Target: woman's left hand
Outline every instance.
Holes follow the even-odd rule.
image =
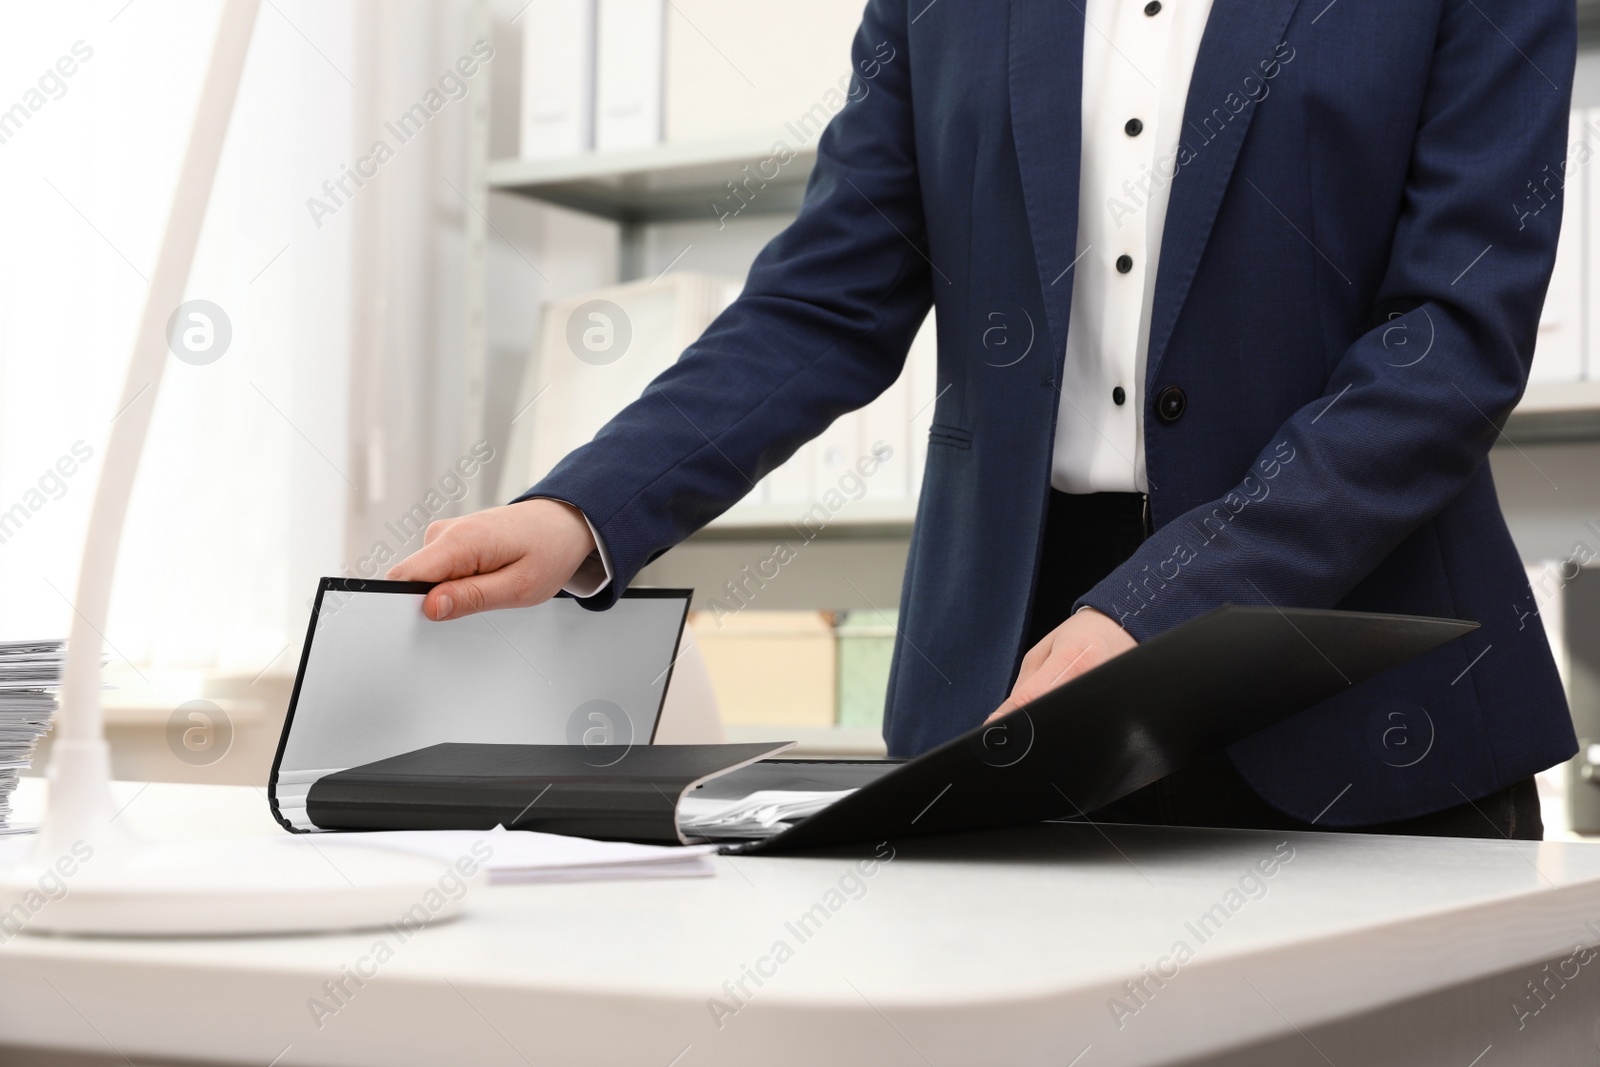
[[[1071,616],[1030,650],[1023,659],[1019,676],[1010,695],[986,721],[991,722],[1053,689],[1134,647],[1137,643],[1130,634],[1109,617],[1092,608],[1084,608]]]

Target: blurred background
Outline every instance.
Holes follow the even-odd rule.
[[[427,522],[511,499],[639,392],[738,292],[754,254],[793,217],[827,119],[871,88],[876,69],[851,72],[849,48],[862,0],[266,0],[259,18],[185,305],[173,313],[173,348],[130,516],[106,640],[108,720],[119,778],[265,783],[320,575],[377,576],[418,546]],[[0,191],[9,207],[0,255],[0,639],[64,636],[71,616],[83,530],[219,14],[214,0],[112,0],[5,6],[0,25]],[[879,727],[900,586],[936,385],[930,319],[894,389],[808,446],[725,516],[647,569],[641,583],[695,587],[693,623],[731,740],[795,739],[817,754],[881,754]],[[1542,779],[1548,824],[1600,832],[1600,634],[1600,454],[1600,136],[1600,3],[1585,2],[1568,167],[1531,190],[1524,211],[1566,192],[1561,256],[1542,320],[1533,383],[1491,459],[1508,519],[1531,576],[1528,599],[1505,607],[1550,633],[1572,696],[1584,753]]]

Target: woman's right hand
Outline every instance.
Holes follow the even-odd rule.
[[[386,576],[391,579],[440,583],[424,598],[424,615],[435,621],[451,620],[487,610],[534,605],[548,600],[570,582],[579,567],[597,548],[584,514],[570,504],[548,499],[531,499],[429,524],[422,548],[393,567]]]

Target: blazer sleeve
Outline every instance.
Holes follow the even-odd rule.
[[[798,216],[755,260],[741,295],[676,362],[586,444],[573,452],[518,500],[545,496],[574,504],[589,519],[609,556],[614,581],[580,603],[595,610],[609,607],[644,565],[718,516],[841,414],[865,405],[894,382],[931,301],[930,262],[916,167],[904,0],[870,0],[853,43],[850,91],[818,141],[818,156]],[[774,165],[783,165],[792,145],[774,145]]]
[[[1141,641],[1225,602],[1326,607],[1334,605],[1415,530],[1451,501],[1477,471],[1526,385],[1541,307],[1553,266],[1560,216],[1559,203],[1531,218],[1515,206],[1547,164],[1563,173],[1576,44],[1573,6],[1559,3],[1493,3],[1494,24],[1472,0],[1445,0],[1393,250],[1374,305],[1386,314],[1336,362],[1323,395],[1289,417],[1230,493],[1167,521],[1128,561],[1078,601],[1118,620]],[[1433,345],[1419,362],[1414,355],[1430,337]]]

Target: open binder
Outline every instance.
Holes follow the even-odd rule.
[[[685,795],[738,779],[745,789],[805,774],[855,785],[855,791],[771,837],[728,845],[725,851],[762,854],[1074,817],[1092,811],[1347,688],[1477,628],[1473,622],[1352,612],[1229,605],[1155,637],[988,726],[979,726],[914,759],[838,763],[771,759],[789,745],[635,745],[614,758],[576,745],[441,743],[324,775],[309,787],[305,808],[309,822],[322,829],[516,828],[640,842],[688,842],[679,829],[678,804]]]

